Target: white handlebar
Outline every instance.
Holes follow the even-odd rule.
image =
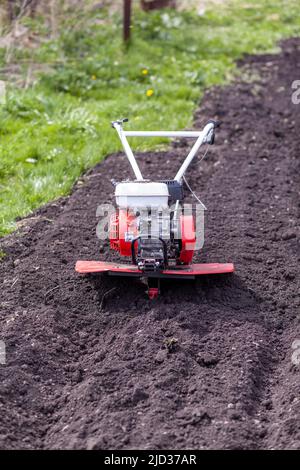
[[[134,172],[136,179],[140,181],[144,179],[141,173],[133,153],[130,147],[126,137],[165,137],[174,138],[178,137],[189,138],[195,138],[197,139],[195,143],[177,173],[174,179],[175,180],[180,182],[196,154],[200,147],[204,143],[212,143],[212,138],[216,124],[216,123],[212,121],[207,124],[202,131],[124,131],[122,127],[123,121],[115,121],[111,124],[117,131],[130,164]]]

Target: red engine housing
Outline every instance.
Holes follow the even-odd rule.
[[[119,252],[121,256],[125,256],[129,257],[132,255],[131,248],[131,240],[138,236],[138,229],[135,215],[126,209],[119,209],[116,213],[112,214],[110,220],[109,232],[110,246],[111,249]],[[180,215],[180,222],[181,244],[181,249],[178,261],[179,264],[189,265],[192,261],[196,242],[196,236],[194,219],[192,215]]]
[[[110,222],[109,234],[110,244],[110,248],[114,250],[119,252],[121,256],[131,256],[131,242],[128,238],[129,234],[134,237],[138,236],[138,234],[135,215],[124,209],[120,209],[119,211],[111,215]]]

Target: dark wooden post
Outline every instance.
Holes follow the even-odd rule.
[[[131,25],[131,0],[123,0],[123,38],[125,43],[129,42],[131,31],[130,27]]]
[[[7,15],[9,22],[12,22],[14,18],[14,4],[13,0],[7,0]]]

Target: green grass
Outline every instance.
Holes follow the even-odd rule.
[[[191,124],[193,112],[205,88],[227,82],[235,72],[235,61],[246,53],[262,53],[266,51],[276,51],[276,44],[281,38],[300,35],[300,8],[298,0],[279,0],[243,1],[233,0],[209,11],[202,17],[193,12],[160,11],[146,14],[135,11],[132,44],[125,50],[121,40],[121,18],[115,16],[111,19],[103,18],[104,13],[85,14],[80,21],[71,18],[63,24],[61,35],[55,40],[46,40],[48,31],[41,18],[34,21],[25,20],[28,27],[45,38],[37,49],[16,49],[13,53],[15,62],[20,63],[25,77],[29,64],[40,64],[41,69],[33,86],[25,90],[12,86],[8,88],[6,103],[0,107],[0,236],[15,229],[15,219],[26,215],[39,206],[69,192],[75,181],[84,170],[98,162],[106,155],[121,149],[118,140],[109,123],[119,117],[130,117],[128,128],[141,129],[181,129]],[[162,139],[134,139],[133,148],[154,149],[167,142]],[[122,177],[118,172],[118,165],[116,160],[116,177]],[[149,89],[155,93],[150,97],[146,96]],[[0,67],[4,56],[0,49]],[[145,75],[141,72],[145,69],[149,72]]]

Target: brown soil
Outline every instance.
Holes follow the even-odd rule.
[[[204,250],[196,259],[236,263],[236,272],[233,276],[200,278],[197,282],[164,282],[159,300],[151,302],[146,298],[144,285],[135,280],[99,277],[93,278],[80,277],[74,273],[74,262],[80,258],[109,258],[107,243],[101,246],[95,235],[97,204],[107,200],[112,191],[110,179],[131,176],[124,155],[111,155],[84,176],[77,184],[71,196],[42,208],[16,233],[1,240],[0,246],[8,254],[0,264],[1,288],[1,324],[0,339],[6,342],[7,365],[0,365],[0,448],[135,449],[211,449],[300,448],[300,403],[299,399],[300,367],[292,364],[292,342],[300,337],[299,266],[300,108],[291,102],[291,82],[300,78],[300,40],[290,40],[284,43],[281,54],[247,58],[243,63],[252,79],[208,92],[195,116],[195,127],[200,129],[209,117],[224,121],[216,142],[205,162],[194,164],[187,178],[207,206]],[[154,177],[173,176],[187,149],[174,144],[170,151],[138,156],[143,171]],[[177,339],[171,352],[166,347],[166,340]]]

